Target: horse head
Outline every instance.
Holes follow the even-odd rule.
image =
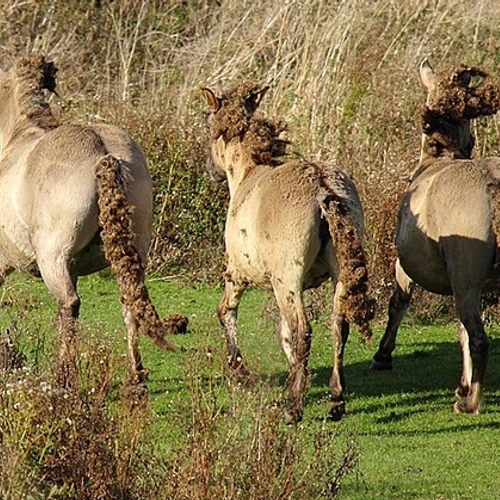
[[[209,108],[208,124],[210,129],[211,145],[206,164],[211,179],[215,181],[222,181],[226,179],[227,175],[222,158],[226,145],[235,138],[242,138],[249,127],[250,121],[267,91],[269,86],[261,87],[255,84],[246,83],[219,97],[210,88],[202,88],[203,95]]]
[[[213,180],[221,180],[226,179],[228,173],[233,174],[237,164],[245,164],[245,169],[250,169],[257,165],[277,166],[282,163],[281,159],[285,154],[290,141],[280,138],[281,133],[287,129],[284,121],[269,119],[255,114],[261,102],[269,87],[246,82],[236,87],[219,97],[211,90],[207,88],[202,89],[206,101],[210,109],[208,121],[211,135],[211,148],[207,163],[207,167]]]
[[[470,128],[470,120],[482,116],[490,115],[496,113],[500,107],[500,89],[491,79],[490,75],[481,68],[461,65],[443,70],[436,73],[426,58],[420,65],[420,78],[428,93],[426,104],[421,114],[421,125],[424,136],[423,148],[428,156],[435,157],[447,156],[466,159],[471,157],[474,144],[474,138]]]

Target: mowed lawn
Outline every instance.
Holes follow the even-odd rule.
[[[348,387],[348,414],[342,422],[325,424],[337,427],[339,442],[353,439],[360,456],[356,469],[344,480],[339,498],[343,500],[370,499],[474,500],[500,498],[500,330],[496,324],[487,327],[491,337],[490,360],[486,381],[483,411],[479,416],[456,415],[452,412],[453,392],[460,375],[461,358],[454,324],[444,324],[437,319],[434,325],[422,324],[408,318],[401,329],[392,371],[379,373],[369,370],[369,364],[383,331],[384,308],[380,307],[380,320],[375,325],[375,338],[372,345],[363,345],[356,331],[352,331],[346,350],[345,362]],[[144,363],[151,371],[148,386],[155,415],[150,434],[157,442],[158,453],[171,453],[179,439],[178,408],[188,408],[190,386],[187,381],[187,372],[196,370],[200,352],[223,352],[224,338],[215,314],[215,308],[222,292],[222,288],[188,284],[181,280],[151,279],[147,283],[160,315],[177,311],[187,314],[190,320],[189,332],[173,339],[179,347],[179,352],[166,354],[157,350],[147,338],[141,340]],[[53,351],[55,305],[41,282],[15,275],[9,282],[3,297],[2,328],[8,327],[16,333],[31,363],[42,369]],[[286,365],[276,340],[276,311],[268,294],[251,288],[244,297],[239,314],[240,344],[248,366],[278,401],[282,398],[282,388],[286,375]],[[126,345],[115,280],[107,274],[80,279],[79,288],[82,299],[81,316],[84,331],[109,338],[118,351],[125,354]],[[310,365],[315,376],[308,397],[303,421],[294,431],[304,435],[304,446],[312,445],[307,439],[325,423],[332,350],[326,311],[324,317],[313,322],[313,341]]]

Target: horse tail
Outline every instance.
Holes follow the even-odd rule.
[[[496,241],[496,246],[494,268],[494,273],[496,280],[496,286],[493,292],[486,294],[483,293],[483,301],[486,296],[485,304],[492,306],[498,304],[500,297],[500,158],[492,157],[477,160],[480,163],[486,166],[488,177],[487,188],[491,200],[492,226]]]
[[[367,264],[362,241],[362,225],[363,215],[359,196],[353,182],[339,170],[329,165],[323,165],[322,180],[323,187],[319,200],[324,216],[328,222],[329,230],[334,245],[339,271],[338,281],[342,287],[340,299],[340,309],[347,321],[355,324],[367,342],[372,336],[370,321],[374,318],[375,301],[368,296],[368,277]]]
[[[132,216],[134,207],[129,203],[126,190],[126,178],[124,169],[121,161],[111,155],[106,155],[100,161],[97,168],[99,221],[105,256],[116,275],[121,297],[121,301],[131,312],[138,326],[140,332],[150,337],[158,347],[172,352],[177,348],[163,337],[169,331],[181,331],[186,325],[186,317],[179,315],[172,315],[162,321],[159,317],[150,299],[148,290],[144,282],[145,267],[141,257],[134,243],[134,234],[132,228]]]

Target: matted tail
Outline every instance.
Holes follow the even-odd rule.
[[[487,157],[489,158],[478,159],[478,163],[485,165],[489,174],[488,185],[488,191],[491,199],[492,209],[492,225],[496,240],[496,255],[494,267],[496,276],[500,276],[500,158],[494,157]],[[499,296],[498,292],[500,287],[500,282],[497,282],[494,301],[497,304],[499,300]]]
[[[329,230],[334,243],[339,269],[339,280],[343,285],[343,293],[341,299],[341,309],[347,320],[356,325],[366,341],[373,337],[369,322],[374,318],[374,300],[368,297],[368,274],[366,260],[362,242],[362,237],[354,221],[353,209],[345,198],[337,194],[334,187],[328,182],[328,178],[323,178],[326,190],[322,205],[329,226]],[[343,179],[344,183],[348,179]]]
[[[150,299],[148,290],[144,282],[144,265],[134,242],[134,235],[132,229],[132,221],[133,207],[128,200],[125,187],[126,183],[121,162],[110,154],[101,159],[96,175],[99,187],[98,193],[99,223],[102,229],[101,238],[103,242],[105,255],[117,277],[122,302],[131,312],[138,325],[140,332],[150,337],[158,347],[172,352],[177,348],[164,338],[165,333],[184,330],[186,326],[187,320],[183,315],[169,315],[167,324],[160,319]]]

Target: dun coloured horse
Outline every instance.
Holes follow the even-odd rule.
[[[69,387],[76,385],[76,324],[80,303],[76,288],[78,276],[90,274],[111,265],[116,273],[121,294],[123,317],[127,330],[131,380],[141,381],[145,375],[138,348],[138,333],[146,333],[163,349],[174,349],[173,345],[164,339],[165,333],[185,328],[186,318],[176,315],[160,320],[151,302],[144,282],[145,266],[150,239],[152,218],[152,185],[145,158],[141,149],[125,132],[111,125],[100,124],[91,126],[58,124],[44,95],[44,90],[55,92],[55,66],[41,55],[21,59],[8,71],[0,71],[0,280],[1,284],[14,269],[41,276],[58,303],[59,348],[56,375],[57,382]]]
[[[362,245],[363,213],[356,187],[350,178],[333,164],[298,161],[282,162],[278,159],[285,153],[287,142],[279,137],[285,126],[278,122],[254,114],[269,87],[261,88],[255,84],[245,83],[219,97],[210,89],[202,89],[209,108],[210,148],[207,166],[214,181],[227,179],[230,195],[225,234],[227,261],[224,295],[218,306],[218,316],[225,330],[229,351],[229,363],[240,373],[247,373],[238,347],[236,321],[239,302],[249,283],[273,291],[279,308],[279,341],[288,361],[290,373],[287,382],[287,407],[285,417],[289,423],[302,419],[305,394],[310,384],[308,362],[311,340],[311,328],[305,312],[302,295],[305,289],[316,287],[331,277],[335,286],[333,305],[332,331],[334,346],[333,369],[330,382],[332,406],[329,417],[339,419],[345,411],[344,395],[343,354],[349,331],[349,322],[355,323],[366,337],[370,336],[371,305],[367,298],[367,271]]]
[[[376,369],[390,369],[398,328],[407,310],[415,283],[436,294],[453,295],[459,321],[458,336],[463,355],[463,369],[456,395],[458,400],[453,407],[456,412],[478,413],[482,398],[483,384],[488,358],[489,341],[484,329],[480,313],[480,303],[482,291],[494,286],[498,278],[499,257],[497,219],[494,214],[499,200],[500,158],[471,159],[474,141],[470,126],[471,119],[496,113],[500,105],[500,92],[487,73],[479,68],[461,66],[436,73],[425,59],[420,67],[421,79],[428,92],[427,102],[422,113],[422,146],[420,162],[402,199],[399,211],[396,240],[398,256],[396,264],[396,288],[390,300],[388,323],[378,351],[373,358],[372,367]]]

